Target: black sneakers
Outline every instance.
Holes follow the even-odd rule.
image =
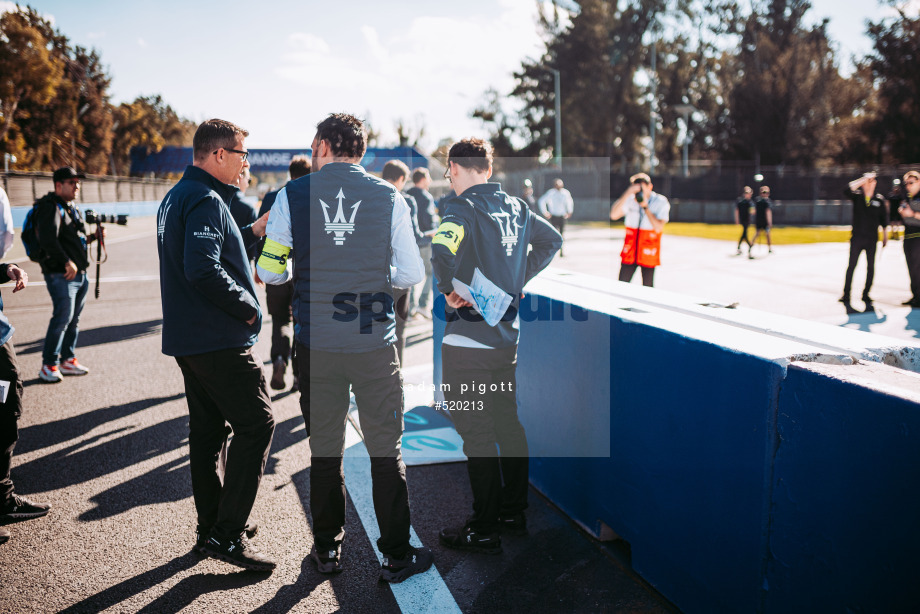
[[[485,534],[479,533],[467,526],[454,529],[449,528],[441,530],[439,537],[441,544],[452,549],[462,550],[487,554],[499,554],[502,552],[501,539],[498,534]]]
[[[399,583],[412,576],[426,571],[433,565],[433,556],[429,549],[410,546],[405,556],[399,560],[385,554],[381,565],[380,580],[392,583]]]
[[[11,534],[8,530],[3,527],[0,527],[0,544],[7,542],[11,538]]]
[[[208,539],[210,533],[210,529],[206,530],[202,529],[200,526],[196,528],[196,540],[192,551],[204,554],[204,547]],[[244,532],[247,538],[252,538],[258,533],[258,525],[255,523],[248,523],[245,525]]]
[[[528,532],[526,524],[526,516],[522,513],[499,517],[499,522],[501,526],[500,530],[503,534],[515,536],[526,536]]]
[[[14,494],[10,502],[0,507],[0,522],[3,522],[28,519],[40,517],[47,514],[51,508],[51,504],[44,504],[36,503],[24,497]]]
[[[323,574],[335,574],[341,572],[343,569],[341,561],[341,545],[336,546],[334,550],[325,550],[321,553],[317,551],[315,543],[312,548],[309,556],[313,559],[316,564],[318,571]]]
[[[260,554],[257,549],[242,536],[234,539],[221,539],[211,536],[206,542],[203,548],[203,553],[213,558],[247,569],[257,571],[273,571],[277,563]]]

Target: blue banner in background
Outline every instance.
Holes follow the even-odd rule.
[[[180,174],[192,163],[192,147],[164,147],[159,153],[147,154],[144,147],[136,147],[131,150],[131,174],[136,176],[149,174],[164,175],[169,173]],[[394,160],[402,160],[411,169],[428,166],[428,159],[412,147],[396,147],[392,148],[369,148],[360,163],[369,171],[379,173],[387,161]],[[256,174],[261,172],[286,173],[291,160],[296,155],[311,155],[311,149],[250,149],[250,157],[251,173]]]

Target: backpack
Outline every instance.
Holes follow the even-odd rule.
[[[46,257],[46,255],[40,246],[38,239],[38,234],[35,225],[35,219],[34,215],[37,208],[37,202],[27,213],[22,226],[21,237],[27,255],[31,261],[41,263]],[[59,208],[63,219],[63,207],[58,203]]]

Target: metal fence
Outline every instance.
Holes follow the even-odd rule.
[[[77,202],[82,204],[122,202],[157,201],[162,199],[175,182],[163,180],[153,180],[119,177],[88,176],[82,183]],[[0,173],[0,184],[8,194],[12,206],[30,206],[39,198],[54,189],[51,173]]]
[[[692,167],[688,177],[672,168],[661,168],[652,177],[655,191],[667,197],[672,204],[671,219],[675,221],[717,223],[733,223],[733,204],[745,186],[751,186],[756,192],[760,186],[769,186],[776,206],[773,223],[785,225],[829,225],[849,224],[851,220],[851,204],[842,194],[849,181],[858,177],[866,170],[875,170],[879,176],[879,191],[888,195],[894,187],[894,181],[908,171],[920,168],[917,164],[880,167],[838,167],[827,169],[805,169],[789,167],[756,167],[751,163],[709,163],[705,166]],[[565,159],[561,168],[547,165],[523,168],[519,161],[514,168],[506,168],[499,178],[507,192],[520,197],[525,179],[531,180],[537,199],[552,186],[554,179],[561,178],[572,194],[576,204],[573,221],[604,220],[610,205],[628,186],[631,173],[617,165],[613,168],[601,163],[607,159]],[[759,182],[754,178],[757,174],[763,175]]]

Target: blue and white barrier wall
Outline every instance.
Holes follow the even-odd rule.
[[[547,271],[527,287],[534,305],[539,297],[567,316],[560,319],[532,318],[522,322],[517,375],[519,412],[531,445],[531,484],[598,538],[618,536],[630,544],[633,569],[685,612],[725,612],[906,611],[920,604],[920,589],[915,588],[920,565],[920,346],[863,332],[696,301],[685,296],[602,279]],[[587,311],[587,320],[567,317],[573,306]],[[435,360],[438,364],[441,333],[435,332]]]

